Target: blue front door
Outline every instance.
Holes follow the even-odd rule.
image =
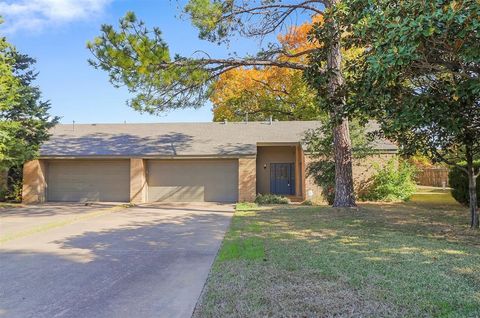
[[[295,188],[294,163],[271,163],[270,166],[270,191],[272,194],[283,195],[293,195],[295,192]]]

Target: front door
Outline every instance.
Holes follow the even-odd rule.
[[[294,163],[271,163],[270,166],[270,191],[272,194],[283,195],[293,195],[295,192],[295,188]]]

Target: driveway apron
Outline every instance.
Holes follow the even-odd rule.
[[[233,214],[233,205],[189,203],[173,203],[124,208],[113,206],[81,208],[75,205],[60,205],[5,209],[0,211],[0,317],[157,317],[190,317],[207,278],[210,269]]]

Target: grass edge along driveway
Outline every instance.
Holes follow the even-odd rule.
[[[213,266],[203,294],[194,313],[194,317],[254,317],[258,316],[293,317],[480,317],[480,233],[469,230],[466,223],[468,211],[455,204],[434,204],[430,202],[412,202],[403,204],[362,204],[356,211],[326,207],[287,206],[262,209],[247,206],[237,210]]]

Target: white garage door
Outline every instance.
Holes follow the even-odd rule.
[[[235,202],[238,198],[238,160],[148,160],[148,202],[155,202],[164,201],[171,202]]]
[[[130,165],[129,160],[53,160],[48,162],[47,179],[47,197],[49,201],[77,202],[88,201],[119,202],[128,202],[130,189]]]

